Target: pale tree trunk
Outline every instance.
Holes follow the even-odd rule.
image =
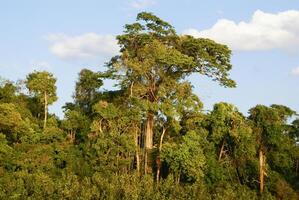
[[[138,129],[136,129],[135,136],[134,135],[135,139],[134,137],[135,141],[136,155],[135,154],[136,158],[136,165],[138,176],[140,175],[140,164],[139,149],[139,145],[138,140],[139,142],[138,137]]]
[[[154,117],[153,113],[148,113],[146,126],[145,135],[145,157],[144,161],[145,169],[145,174],[150,173],[151,173],[152,169],[151,168],[151,163],[149,166],[148,160],[150,160],[151,156],[149,155],[153,147],[153,135],[154,121]]]
[[[164,136],[166,132],[166,128],[163,127],[162,133],[160,138],[159,149],[159,156],[156,161],[157,167],[157,169],[156,180],[158,184],[160,177],[160,171],[161,165],[160,154],[162,150],[163,140]]]
[[[99,122],[99,132],[102,133],[103,132],[102,129],[102,123],[103,119],[102,118]]]
[[[47,121],[48,109],[48,101],[47,92],[44,92],[44,125],[43,127],[45,130]]]
[[[151,150],[153,147],[153,133],[154,119],[154,115],[151,113],[149,113],[147,117],[146,131],[145,136],[145,148]]]
[[[163,127],[162,133],[160,139],[159,150],[159,154],[162,150],[162,148],[164,136],[166,132],[167,129]]]
[[[224,150],[225,140],[223,140],[222,144],[219,155],[218,160],[219,161],[220,161],[224,152]]]
[[[70,131],[69,137],[70,139],[70,143],[74,143],[75,139],[75,131],[71,130]]]
[[[266,157],[261,149],[260,151],[259,149],[259,175],[260,189],[260,193],[263,193],[264,189],[264,182],[266,181],[264,181],[266,173],[265,168],[266,161]]]
[[[176,174],[175,180],[176,184],[179,184],[180,182],[180,171],[177,173]]]

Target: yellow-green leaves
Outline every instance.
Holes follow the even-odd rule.
[[[232,66],[230,62],[231,50],[225,45],[219,44],[209,39],[197,38],[190,36],[182,36],[180,39],[179,47],[182,52],[190,57],[194,58],[194,65],[189,69],[190,73],[193,72],[197,72],[201,74],[212,78],[212,80],[219,82],[221,86],[230,87],[236,87],[236,83],[231,79],[229,77],[229,71],[231,70]]]
[[[18,111],[16,106],[14,104],[10,103],[4,103],[0,104],[0,132],[1,132],[6,135],[7,139],[11,142],[15,142],[20,141],[21,137],[32,134],[32,130],[30,126],[31,125],[29,121],[25,119],[23,119],[21,115]]]
[[[57,100],[56,91],[56,80],[53,75],[53,74],[50,73],[45,71],[41,71],[41,72],[36,71],[32,73],[31,73],[27,76],[26,85],[30,92],[39,98],[42,103],[44,100],[44,94],[47,93],[48,99],[48,104],[51,104]]]

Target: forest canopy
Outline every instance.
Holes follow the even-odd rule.
[[[125,25],[122,35],[116,36],[121,51],[105,64],[105,70],[93,71],[83,68],[78,75],[74,90],[73,102],[68,102],[63,106],[64,118],[60,119],[54,114],[48,112],[48,107],[58,99],[55,74],[45,71],[35,71],[27,75],[23,81],[17,82],[3,79],[0,83],[0,199],[231,199],[278,199],[295,200],[299,198],[299,119],[297,113],[287,106],[275,104],[269,106],[257,105],[249,110],[247,116],[240,112],[236,106],[225,102],[216,103],[211,111],[203,111],[203,103],[193,91],[193,86],[187,77],[194,75],[200,78],[205,76],[227,88],[237,87],[236,82],[230,78],[231,64],[231,51],[227,46],[208,39],[177,34],[173,26],[151,13],[143,12],[138,14],[135,23]],[[118,86],[116,90],[103,90],[104,80],[114,80]]]

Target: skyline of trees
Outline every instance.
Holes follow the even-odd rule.
[[[177,35],[174,28],[169,24],[151,13],[145,12],[138,14],[136,23],[125,25],[123,34],[117,37],[121,49],[120,54],[114,57],[106,65],[107,71],[97,72],[86,69],[80,70],[74,89],[73,101],[63,105],[64,118],[60,119],[54,114],[48,113],[48,106],[57,100],[56,89],[56,79],[51,73],[44,71],[35,71],[27,75],[24,82],[15,83],[4,79],[0,84],[0,199],[289,199],[299,199],[299,148],[297,144],[299,136],[299,119],[297,113],[284,105],[273,104],[269,106],[257,105],[250,109],[247,117],[235,106],[226,102],[217,102],[211,111],[203,111],[203,104],[198,96],[193,92],[192,85],[187,78],[191,74],[207,76],[225,87],[236,87],[236,83],[229,77],[231,52],[228,47],[210,40]],[[103,90],[104,80],[114,80],[119,87],[114,90]]]

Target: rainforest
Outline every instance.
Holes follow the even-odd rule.
[[[229,47],[209,39],[177,34],[175,27],[150,12],[140,12],[134,23],[126,24],[122,34],[117,36],[120,52],[107,61],[103,70],[95,71],[83,68],[78,75],[75,85],[72,102],[67,102],[62,108],[65,116],[61,118],[48,111],[48,107],[57,102],[57,79],[51,72],[40,70],[33,71],[20,81],[16,82],[2,78],[0,84],[0,199],[140,199],[192,199],[201,200],[218,199],[231,200],[276,199],[295,200],[299,198],[299,119],[296,111],[284,105],[276,104],[254,106],[245,113],[240,112],[237,107],[228,102],[217,102],[211,110],[204,110],[202,101],[193,91],[193,83],[188,79],[191,75],[199,78],[206,77],[223,87],[230,88],[238,87],[238,83],[230,78],[231,65],[231,51]],[[105,80],[115,81],[116,89],[103,90]]]

